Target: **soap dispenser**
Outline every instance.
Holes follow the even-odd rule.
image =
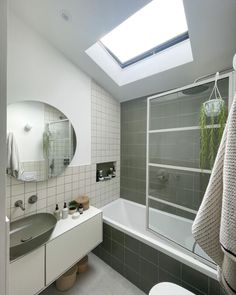
[[[66,202],[64,202],[64,208],[62,210],[62,219],[66,219],[68,216],[68,208]]]
[[[61,216],[60,218],[60,211],[57,203],[56,206],[54,213],[54,217],[55,216],[57,220],[60,220]]]

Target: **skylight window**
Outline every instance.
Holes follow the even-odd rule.
[[[153,0],[143,8],[134,14],[102,38],[101,37],[100,42],[120,65],[123,68],[165,49],[189,38],[188,34],[188,30],[184,8],[182,0]]]

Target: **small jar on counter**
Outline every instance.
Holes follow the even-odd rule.
[[[83,214],[83,205],[81,204],[79,204],[78,210],[80,214]]]

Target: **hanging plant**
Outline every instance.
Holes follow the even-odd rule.
[[[225,103],[222,97],[218,88],[217,83],[219,73],[216,73],[215,82],[213,89],[208,100],[202,104],[200,111],[200,123],[199,121],[200,129],[200,169],[208,169],[213,167],[214,162],[218,146],[222,137],[226,120],[226,116]],[[210,124],[207,124],[207,120],[209,122],[210,119]]]
[[[206,118],[204,106],[202,104],[200,112],[200,123],[199,121],[200,129],[200,166],[202,169],[206,167],[207,163],[208,153],[208,130],[206,127]]]

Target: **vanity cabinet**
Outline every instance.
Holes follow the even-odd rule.
[[[32,295],[37,293],[45,287],[45,283],[44,272],[45,267],[44,258],[45,256],[44,245],[36,250],[22,257],[14,262],[10,264],[9,271],[10,284],[9,285],[9,295]]]
[[[37,249],[15,260],[10,263],[9,282],[9,295],[33,295],[38,294],[59,277],[78,261],[86,255],[100,243],[102,242],[102,211],[92,206],[77,219],[74,221],[70,215],[67,219],[58,221],[50,238],[48,241]]]
[[[84,223],[83,223],[55,239],[46,244],[46,285],[50,284],[53,281],[64,272],[94,248],[101,242],[102,234],[102,219],[100,214],[93,218]]]

